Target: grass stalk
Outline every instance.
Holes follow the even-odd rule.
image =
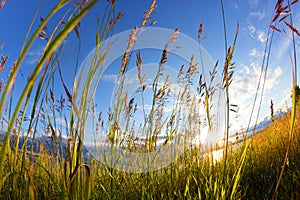
[[[272,199],[273,200],[276,198],[280,183],[283,176],[288,159],[291,146],[293,141],[293,137],[295,129],[296,110],[297,104],[297,60],[296,45],[294,31],[291,31],[292,35],[293,53],[293,57],[290,55],[292,67],[292,108],[291,113],[290,126],[288,142],[286,151],[284,159],[280,173],[279,177],[277,181],[275,189],[273,194]],[[293,28],[293,21],[290,1],[288,0],[288,4],[290,23]]]

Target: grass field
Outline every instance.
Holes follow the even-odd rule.
[[[94,157],[83,163],[85,128],[88,113],[94,109],[89,94],[93,97],[96,89],[92,81],[99,81],[98,70],[102,70],[102,62],[106,57],[106,51],[101,50],[101,43],[122,16],[112,17],[116,2],[109,0],[102,24],[98,19],[99,26],[95,34],[96,42],[96,52],[86,79],[74,76],[72,88],[68,88],[64,81],[60,66],[59,55],[70,32],[75,32],[79,40],[78,24],[97,2],[96,0],[80,1],[68,16],[59,21],[51,33],[41,57],[35,66],[19,98],[15,99],[12,94],[15,79],[23,60],[37,37],[45,37],[45,26],[54,15],[70,2],[61,0],[40,23],[36,30],[29,30],[21,52],[10,73],[1,93],[0,110],[3,132],[10,133],[1,138],[0,155],[0,199],[300,199],[300,142],[299,111],[297,77],[296,49],[291,56],[293,69],[291,90],[292,108],[279,119],[273,119],[273,109],[271,105],[271,117],[274,121],[264,129],[241,141],[238,148],[232,151],[228,140],[230,132],[229,120],[232,112],[232,106],[229,91],[235,69],[233,58],[239,27],[236,28],[234,39],[231,45],[225,41],[226,52],[223,70],[220,74],[222,81],[217,85],[211,84],[216,75],[213,71],[206,81],[199,83],[199,92],[206,110],[207,124],[211,123],[210,104],[216,90],[222,91],[225,97],[225,137],[222,157],[216,162],[211,146],[207,147],[209,153],[204,156],[202,146],[188,146],[182,154],[167,167],[154,171],[148,171],[144,173],[131,173],[106,166]],[[178,79],[184,90],[180,95],[183,100],[189,104],[189,115],[184,122],[189,125],[190,129],[182,129],[178,123],[181,109],[179,104],[173,109],[168,121],[163,121],[162,118],[168,93],[168,78],[159,84],[160,75],[168,57],[169,48],[174,42],[179,30],[175,30],[162,53],[157,74],[152,85],[154,92],[151,111],[141,130],[147,135],[144,145],[137,147],[129,139],[133,134],[131,116],[134,112],[133,100],[128,99],[128,95],[124,89],[125,75],[130,59],[136,58],[137,70],[141,73],[142,57],[139,51],[132,55],[131,50],[137,40],[139,28],[134,28],[128,40],[128,46],[122,58],[118,79],[120,83],[115,94],[117,100],[109,112],[109,118],[104,120],[105,125],[101,125],[101,116],[95,123],[96,131],[107,128],[107,138],[111,145],[123,144],[124,140],[119,138],[126,138],[127,150],[138,152],[155,151],[158,134],[165,125],[169,131],[166,142],[175,135],[182,132],[191,137],[196,132],[200,118],[197,114],[197,103],[189,91],[191,78],[196,76],[197,67],[191,58],[190,65],[178,75]],[[52,141],[57,143],[60,138],[56,131],[58,118],[64,118],[69,125],[65,154],[61,158],[59,148],[56,155],[50,153],[47,148],[40,146],[40,152],[36,153],[25,145],[19,146],[20,136],[25,136],[25,141],[33,139],[38,128],[43,127],[46,133],[52,136]],[[283,12],[287,18],[292,18],[290,2],[283,6],[284,1],[278,1],[270,30],[278,31],[273,23],[281,18]],[[61,82],[66,98],[57,98],[51,87],[54,77]],[[145,15],[141,28],[146,27],[157,1],[153,1]],[[122,110],[126,110],[126,131],[120,133],[119,124],[124,123],[120,118]],[[143,97],[144,91],[144,77],[138,74],[140,84],[136,88]],[[295,36],[297,32],[290,20],[289,29]],[[203,26],[200,25],[198,32],[199,46]],[[34,105],[29,108],[28,100],[34,100]],[[2,56],[1,66],[4,66],[6,59]],[[223,14],[224,32],[226,33],[225,18]],[[31,116],[25,123],[25,113]],[[82,93],[78,93],[79,86],[83,86]],[[64,111],[67,106],[70,108],[68,114]],[[8,106],[14,100],[13,108]],[[295,47],[295,38],[292,43]]]

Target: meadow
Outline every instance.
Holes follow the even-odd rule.
[[[121,13],[115,15],[115,5],[119,2],[112,0],[108,0],[102,22],[98,18],[98,27],[95,33],[95,52],[87,74],[78,70],[79,76],[74,75],[72,88],[68,88],[60,64],[59,56],[70,33],[74,33],[80,41],[79,24],[95,5],[97,0],[71,2],[62,0],[40,21],[40,25],[35,29],[30,25],[21,51],[9,74],[6,82],[1,85],[0,110],[3,136],[0,141],[0,199],[300,199],[300,165],[299,88],[297,84],[297,58],[295,37],[300,35],[293,25],[293,14],[291,7],[299,3],[278,0],[274,12],[274,18],[270,25],[269,32],[281,32],[276,23],[281,23],[291,32],[294,49],[289,62],[293,72],[291,90],[292,106],[278,118],[274,118],[273,104],[270,108],[271,123],[261,131],[247,131],[240,133],[236,140],[237,148],[229,140],[230,134],[230,115],[237,113],[236,106],[232,104],[229,93],[235,70],[234,57],[236,41],[239,36],[239,26],[237,25],[232,43],[227,42],[225,13],[223,9],[225,61],[216,64],[209,77],[197,72],[202,67],[195,64],[192,55],[189,65],[179,70],[177,80],[182,88],[177,95],[188,107],[183,107],[180,103],[174,106],[168,116],[164,118],[166,103],[170,98],[168,77],[162,77],[170,48],[176,41],[178,30],[174,30],[173,34],[161,52],[161,58],[152,84],[153,95],[151,99],[152,104],[149,112],[144,118],[138,130],[134,129],[135,123],[132,119],[138,106],[126,91],[126,74],[130,61],[136,63],[139,83],[136,87],[136,92],[143,100],[146,88],[145,77],[141,74],[143,65],[143,52],[131,50],[139,38],[137,33],[144,28],[152,25],[151,16],[157,2],[153,0],[146,12],[141,26],[131,30],[126,49],[121,59],[118,77],[119,82],[112,108],[105,111],[109,115],[105,120],[100,114],[95,117],[95,133],[106,132],[108,144],[120,147],[123,152],[147,153],[152,152],[156,155],[162,150],[167,149],[167,144],[173,137],[182,136],[188,141],[201,131],[199,127],[203,123],[210,127],[214,122],[211,109],[213,98],[219,98],[214,93],[221,92],[224,96],[224,140],[222,144],[199,145],[181,144],[185,148],[182,154],[178,155],[167,167],[135,173],[114,168],[99,161],[99,157],[87,156],[85,145],[85,127],[89,120],[88,115],[95,112],[93,98],[96,92],[96,84],[100,81],[104,63],[109,48],[103,50],[102,43],[118,24],[118,20],[122,17]],[[46,41],[45,48],[26,83],[19,97],[13,95],[15,81],[24,60],[34,42],[39,37]],[[61,17],[51,32],[46,26],[56,13],[69,4],[73,5],[73,10]],[[51,144],[51,149],[42,144],[35,148],[36,140],[40,139],[36,134],[40,128],[44,130]],[[191,82],[192,78],[199,79],[197,93],[200,99],[193,98],[191,91]],[[57,119],[64,119],[67,124],[66,137],[56,131],[60,128]],[[58,79],[65,94],[56,94],[51,85]],[[145,133],[144,143],[135,144],[137,131]],[[166,132],[164,142],[157,148],[158,139],[162,130]],[[215,149],[223,149],[223,155],[217,162],[214,156]],[[198,32],[199,47],[205,29],[201,23]],[[200,103],[207,114],[205,122],[199,115]],[[266,45],[265,52],[266,61],[271,52],[268,47],[272,42],[271,38]],[[1,59],[1,73],[4,67],[7,57],[3,55]],[[219,84],[214,82],[217,75],[221,77]],[[120,129],[120,124],[125,124],[125,130]],[[38,20],[38,11],[32,22]],[[188,110],[187,115],[182,114],[184,109]],[[3,0],[0,9],[5,9]],[[219,66],[223,66],[221,71],[217,71]],[[28,103],[34,101],[33,107]],[[145,110],[143,102],[141,106]]]

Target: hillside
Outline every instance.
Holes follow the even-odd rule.
[[[166,168],[146,174],[132,174],[118,171],[102,165],[95,160],[89,160],[87,165],[92,173],[90,175],[92,197],[99,199],[110,197],[114,199],[121,197],[130,199],[140,197],[148,193],[154,198],[192,198],[200,196],[205,199],[222,195],[222,191],[225,191],[226,198],[233,193],[235,198],[248,199],[271,199],[281,170],[288,142],[290,118],[290,113],[286,113],[253,136],[248,138],[250,144],[248,149],[244,151],[243,145],[232,153],[228,155],[225,174],[223,174],[224,164],[224,159],[215,164],[212,155],[204,158],[199,158],[199,149],[187,152],[184,156]],[[42,154],[37,154],[35,163],[33,169],[38,197],[45,198],[53,195],[60,197],[63,189],[60,185],[65,172],[69,168],[58,157],[56,162],[49,162],[49,157]],[[300,199],[300,140],[299,113],[297,113],[293,140],[284,173],[280,185],[278,193],[278,199]],[[49,142],[50,138],[39,138],[39,142],[44,144],[49,154],[52,155],[53,146]],[[64,155],[67,141],[63,139],[64,140],[58,141],[58,146],[62,146]],[[9,187],[5,187],[2,194],[9,194]],[[27,184],[21,182],[20,185],[26,191]],[[246,155],[242,166],[240,164],[246,151]],[[239,184],[234,189],[235,180]],[[53,188],[50,190],[43,190],[48,187]],[[241,170],[240,176],[235,175]],[[86,149],[83,153],[86,159]],[[40,149],[33,149],[40,153]],[[46,169],[48,175],[44,174]],[[44,187],[44,183],[49,186]],[[105,190],[110,192],[103,193]]]
[[[246,165],[242,177],[240,185],[244,188],[245,199],[270,199],[273,191],[274,191],[282,166],[288,144],[289,137],[290,117],[290,112],[277,119],[266,128],[259,132],[251,138],[249,138],[251,145],[246,160]],[[299,112],[296,112],[295,130],[289,154],[288,159],[278,193],[278,199],[299,199],[300,197],[300,141]],[[238,156],[240,152],[236,152],[233,156]],[[298,107],[297,111],[299,111]]]

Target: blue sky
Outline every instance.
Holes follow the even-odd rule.
[[[267,39],[268,27],[273,16],[276,1],[266,0],[224,0],[224,6],[227,26],[228,44],[230,45],[234,37],[236,26],[239,22],[240,28],[233,60],[236,67],[232,85],[230,90],[231,98],[231,103],[239,106],[238,116],[232,112],[232,130],[238,129],[247,125],[261,69],[263,53]],[[158,22],[153,26],[175,30],[177,27],[180,32],[196,40],[199,23],[204,22],[203,36],[207,39],[201,43],[214,62],[219,61],[219,69],[221,73],[224,60],[224,39],[221,6],[220,1],[174,0],[162,0],[157,2],[156,12],[151,19]],[[291,83],[291,65],[288,53],[292,51],[292,45],[287,27],[287,37],[280,33],[275,33],[270,57],[268,74],[266,79],[265,94],[263,101],[260,120],[269,115],[270,100],[273,99],[275,110],[284,109],[290,105]],[[1,25],[0,40],[5,42],[0,54],[9,56],[4,72],[0,76],[5,82],[10,67],[17,58],[23,43],[25,35],[40,1],[36,0],[28,1],[16,0],[7,2],[0,12]],[[144,11],[149,8],[151,1],[145,0],[122,0],[117,1],[115,13],[121,12],[125,15],[118,21],[113,33],[119,33],[141,25]],[[95,8],[83,20],[80,27],[82,44],[78,63],[82,63],[85,57],[94,47],[95,42],[96,16],[102,18],[107,1],[99,1]],[[77,52],[78,40],[73,31],[65,42],[65,46],[61,56],[61,62],[63,73],[67,86],[71,88]],[[19,89],[26,80],[43,49],[45,41],[38,38],[25,59],[21,68],[23,76],[19,75],[16,83]],[[56,1],[45,0],[37,17],[44,17]],[[300,25],[300,7],[297,3],[296,6],[292,7],[295,27],[299,29]],[[68,8],[63,9],[47,27],[51,29]],[[150,62],[159,62],[160,53],[154,54],[153,59],[144,59]],[[102,86],[107,93],[111,94],[111,87],[105,85],[108,81],[103,80]],[[119,69],[112,68],[105,72],[109,75],[117,73]],[[39,23],[39,19],[34,24],[35,28]],[[57,93],[62,93],[58,86]],[[296,48],[299,52],[299,42]],[[14,94],[20,93],[17,89]]]

